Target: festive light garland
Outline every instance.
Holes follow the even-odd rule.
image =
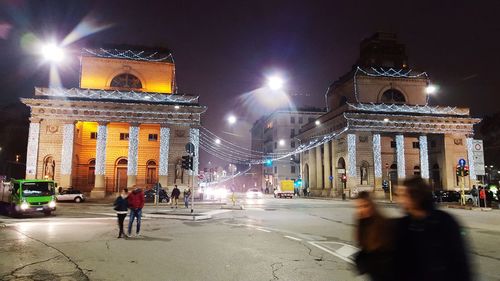
[[[128,156],[127,175],[130,176],[137,176],[138,159],[139,133],[139,125],[130,125],[129,130],[129,139]]]
[[[477,177],[475,169],[474,155],[473,142],[474,142],[473,138],[469,137],[467,137],[466,140],[467,151],[469,166],[469,176],[471,180],[477,180]]]
[[[82,48],[82,55],[89,54],[93,56],[105,58],[110,58],[125,59],[142,61],[155,62],[161,62],[168,61],[173,63],[173,56],[171,52],[167,55],[162,55],[158,52],[154,52],[138,51],[128,50],[108,49],[100,48],[96,50],[86,48]]]
[[[137,92],[132,90],[128,91],[114,90],[88,89],[76,88],[45,88],[35,87],[35,95],[42,96],[48,96],[68,98],[68,97],[89,99],[96,100],[123,100],[140,101],[156,103],[165,102],[183,104],[198,103],[199,96],[189,96],[172,94],[149,92]]]
[[[200,134],[200,130],[197,128],[190,128],[189,131],[189,140],[194,146],[193,168],[193,171],[196,176],[198,174],[199,158],[199,152]]]
[[[73,123],[69,124],[64,124],[63,129],[63,140],[61,152],[61,175],[71,175],[72,171],[72,166],[74,138],[74,127],[75,127]]]
[[[379,134],[373,134],[372,138],[373,148],[374,166],[374,170],[375,178],[381,178],[382,176],[382,170],[381,149],[381,135]]]
[[[96,175],[105,175],[106,161],[106,150],[107,128],[107,124],[98,124],[97,131],[96,152],[95,174]]]
[[[354,134],[348,134],[347,137],[347,156],[348,168],[347,175],[350,177],[356,177],[357,175],[356,162],[356,135]]]
[[[402,135],[397,135],[395,136],[396,146],[396,150],[397,168],[398,178],[403,180],[406,176],[405,157],[404,140],[404,136]]]
[[[423,135],[419,135],[419,140],[420,168],[420,173],[422,178],[425,179],[429,179],[429,170],[428,149],[428,143],[427,136]]]
[[[29,131],[27,151],[26,172],[27,175],[36,175],[37,168],[38,150],[39,142],[40,122],[31,122],[29,126]]]
[[[468,110],[462,110],[455,107],[449,107],[451,106],[443,107],[439,106],[419,105],[395,104],[391,104],[361,103],[354,104],[350,103],[347,103],[349,107],[355,110],[375,112],[388,112],[392,113],[396,112],[401,113],[407,113],[430,114],[434,114],[457,115],[469,115]]]
[[[160,142],[159,163],[159,175],[162,176],[168,176],[168,166],[169,152],[170,132],[170,128],[169,128],[165,126],[161,126],[160,129]]]

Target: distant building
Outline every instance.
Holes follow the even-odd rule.
[[[251,148],[257,157],[268,154],[288,152],[296,149],[300,144],[299,140],[296,138],[302,126],[315,122],[316,118],[325,113],[325,109],[313,108],[299,108],[294,110],[278,110],[257,120],[253,125],[251,131],[252,140],[251,144]],[[293,155],[287,158],[268,162],[262,165],[253,165],[251,172],[254,186],[272,189],[274,186],[278,185],[280,180],[295,180],[299,178],[300,174],[300,168],[298,155]]]
[[[470,170],[470,176],[466,180],[467,184],[476,180],[473,153],[473,126],[481,121],[472,117],[468,108],[459,108],[451,106],[432,106],[428,104],[428,92],[429,80],[427,73],[409,68],[404,45],[398,43],[394,34],[384,33],[377,33],[361,43],[360,56],[354,67],[330,86],[327,93],[328,112],[318,118],[322,125],[307,124],[298,137],[304,144],[316,142],[321,144],[301,153],[301,171],[304,184],[310,188],[312,194],[318,196],[341,196],[344,192],[349,196],[363,190],[382,192],[382,180],[388,180],[395,184],[409,176],[418,175],[429,180],[434,189],[454,189],[460,186],[459,178],[456,174],[456,169],[459,159],[466,160]],[[345,189],[342,180],[344,175],[347,180]]]
[[[198,149],[200,118],[206,107],[198,105],[198,96],[176,95],[175,76],[175,65],[169,50],[130,47],[125,48],[121,46],[116,48],[83,49],[81,54],[80,81],[78,88],[35,88],[35,97],[21,99],[31,110],[26,167],[26,178],[47,178],[56,180],[62,188],[73,187],[89,193],[94,197],[102,197],[136,185],[148,188],[159,181],[164,187],[175,184],[188,185],[188,176],[181,168],[180,159],[185,153],[185,144],[190,141]],[[198,169],[198,150],[193,166]]]

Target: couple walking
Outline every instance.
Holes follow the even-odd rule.
[[[141,221],[142,215],[142,209],[144,206],[144,193],[141,188],[136,187],[130,194],[127,188],[123,189],[121,194],[117,197],[114,203],[115,208],[114,208],[117,214],[119,230],[118,238],[123,238],[125,235],[123,227],[125,218],[127,215],[127,210],[130,209],[130,214],[128,228],[128,232],[127,237],[130,237],[132,232],[133,223],[135,219],[137,220],[136,227],[136,236],[140,236]]]
[[[375,281],[382,280],[389,281],[396,280],[425,281],[438,280],[469,281],[471,277],[470,269],[465,244],[460,227],[456,220],[447,213],[435,208],[430,186],[422,179],[418,177],[406,180],[398,190],[397,199],[399,204],[407,214],[403,217],[396,219],[388,219],[381,214],[367,192],[361,192],[355,202],[356,206],[357,223],[356,240],[361,249],[355,259],[357,269],[362,274],[368,274]]]

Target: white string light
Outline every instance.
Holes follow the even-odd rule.
[[[29,126],[29,131],[27,151],[26,170],[26,175],[35,175],[37,168],[38,151],[39,141],[40,123],[32,121]]]
[[[113,58],[134,60],[154,62],[162,62],[167,61],[173,63],[173,57],[172,52],[166,55],[156,52],[137,51],[131,50],[106,49],[103,48],[95,49],[82,48],[82,55],[88,54],[94,56],[105,58]]]
[[[136,176],[137,174],[138,157],[139,135],[139,126],[135,124],[134,125],[130,125],[129,130],[129,139],[128,156],[127,175],[130,176]]]
[[[435,106],[424,105],[422,106],[418,105],[396,104],[391,104],[359,103],[355,104],[347,103],[350,108],[355,110],[364,111],[376,112],[405,113],[433,114],[459,115],[469,115],[469,111],[466,109],[460,109],[456,107],[452,107],[448,106],[447,107]]]
[[[429,179],[429,170],[428,149],[428,143],[427,136],[423,135],[422,135],[420,136],[419,137],[419,146],[420,152],[419,150],[420,156],[420,173],[422,178],[425,179]]]
[[[74,138],[74,127],[75,127],[73,123],[69,124],[64,124],[63,129],[63,140],[61,152],[61,175],[71,175],[72,169],[73,152]]]

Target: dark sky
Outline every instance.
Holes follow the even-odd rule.
[[[436,104],[444,104],[470,107],[475,117],[498,112],[500,81],[500,1],[494,1],[282,1],[109,1],[30,1],[13,0],[0,2],[0,102],[5,103],[17,100],[18,96],[32,96],[34,85],[47,86],[48,66],[40,65],[35,57],[22,48],[21,40],[30,32],[40,39],[57,35],[61,40],[84,18],[114,26],[103,31],[89,36],[68,46],[75,51],[91,41],[99,43],[120,43],[166,46],[172,50],[176,61],[179,92],[201,96],[201,104],[209,106],[204,118],[204,125],[224,137],[226,112],[255,111],[238,104],[238,97],[262,85],[266,74],[275,68],[286,73],[288,89],[297,105],[309,105],[324,106],[324,94],[329,84],[350,69],[357,57],[360,41],[378,30],[396,32],[400,41],[406,44],[411,67],[428,72],[433,82],[440,84],[441,92],[432,100]],[[78,60],[74,58],[70,67],[63,72],[63,82],[66,87],[77,87]],[[232,130],[246,138],[226,136],[238,142],[248,138],[248,128],[254,119],[247,119],[247,125]],[[10,32],[5,33],[5,26],[11,26]]]

